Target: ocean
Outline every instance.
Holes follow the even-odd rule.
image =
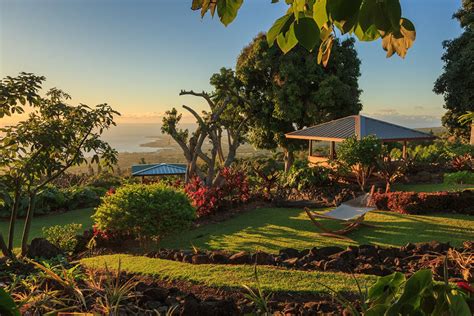
[[[163,135],[161,132],[161,123],[148,123],[144,124],[136,123],[121,123],[104,132],[102,139],[108,143],[119,152],[156,152],[167,148],[168,145],[173,146],[171,138],[167,135]],[[186,128],[193,129],[193,124],[182,124],[182,129]]]

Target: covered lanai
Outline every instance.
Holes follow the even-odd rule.
[[[355,136],[359,139],[371,135],[375,136],[384,142],[403,142],[403,158],[407,157],[407,141],[430,140],[436,138],[433,135],[416,130],[372,118],[361,115],[352,115],[289,133],[284,136],[290,139],[309,140],[309,154],[308,159],[310,163],[317,163],[336,158],[336,143],[341,142],[348,138]],[[324,141],[329,142],[329,157],[322,157],[315,154],[313,150],[315,141]]]

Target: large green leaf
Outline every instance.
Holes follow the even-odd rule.
[[[372,25],[375,25],[375,21],[374,17],[376,9],[376,0],[365,0],[362,5],[358,16],[359,24],[364,34]]]
[[[323,27],[323,26],[328,20],[327,10],[326,8],[327,0],[316,0],[314,5],[313,8],[313,17],[319,27]]]
[[[375,284],[369,289],[368,293],[368,297],[370,302],[378,304],[384,304],[390,302],[398,292],[401,286],[405,281],[405,275],[399,272],[392,273],[393,274],[379,278]]]
[[[275,40],[280,33],[285,32],[288,30],[290,23],[294,21],[294,17],[292,14],[288,14],[283,16],[276,20],[272,27],[268,31],[266,36],[268,44],[272,46]]]
[[[9,316],[21,316],[21,315],[15,303],[9,294],[6,292],[1,288],[0,289],[0,315]]]
[[[402,16],[402,12],[401,7],[399,0],[385,0],[385,5],[387,14],[393,29],[398,30],[400,26],[400,20]]]
[[[374,14],[374,22],[378,29],[384,32],[388,32],[392,27],[389,16],[388,10],[385,4],[385,2],[380,2],[376,1],[375,4],[375,11],[371,14]]]
[[[412,311],[418,309],[422,298],[425,292],[432,289],[433,285],[433,278],[431,270],[427,269],[422,269],[424,270],[420,270],[414,274],[408,280],[405,285],[403,293],[400,297],[395,304],[394,304],[387,310],[386,315],[391,316],[391,315],[396,316],[403,312]]]
[[[472,315],[470,309],[463,296],[462,296],[458,293],[449,293],[448,295],[449,303],[449,307],[451,314],[451,315],[462,316],[468,316]]]
[[[243,0],[219,0],[217,3],[217,11],[221,21],[225,26],[229,25],[236,17],[239,10],[243,2]]]
[[[351,1],[343,0],[327,0],[327,11],[329,16],[335,21],[341,22],[345,22],[349,20],[355,16],[353,15],[357,15],[359,11],[361,6],[362,0],[349,0]]]
[[[301,18],[294,24],[295,35],[299,43],[309,51],[312,51],[315,46],[320,40],[320,30],[314,19],[309,17]]]
[[[278,45],[285,55],[288,52],[297,45],[298,41],[295,35],[294,26],[294,21],[290,26],[288,31],[285,33],[280,33],[277,38],[277,41]]]

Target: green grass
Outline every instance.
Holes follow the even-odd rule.
[[[63,225],[71,223],[83,224],[83,230],[90,229],[93,223],[91,217],[94,212],[92,208],[83,209],[75,210],[59,214],[40,216],[33,218],[29,239],[42,236],[42,228],[57,225]],[[16,224],[14,243],[15,247],[19,247],[21,242],[21,236],[23,231],[24,221],[23,219],[19,219]],[[0,231],[6,239],[9,225],[8,221],[0,221]]]
[[[214,287],[221,287],[242,288],[242,283],[254,287],[253,265],[196,265],[179,262],[151,258],[139,256],[123,255],[107,255],[80,260],[86,266],[94,268],[107,268],[118,269],[119,260],[123,271],[147,275],[166,280],[182,280]],[[326,284],[337,291],[344,291],[357,292],[356,285],[348,274],[328,272],[312,272],[282,269],[268,266],[258,266],[258,273],[260,281],[264,290],[274,292],[284,291],[313,292],[328,292],[320,283]],[[371,284],[377,279],[373,276],[357,275],[359,282]]]
[[[464,240],[474,240],[474,217],[456,214],[435,214],[427,216],[404,215],[392,212],[369,212],[366,217],[367,223],[378,226],[375,228],[363,227],[353,232],[348,235],[353,241],[324,237],[316,233],[317,229],[310,221],[306,214],[300,209],[270,208],[264,208],[241,214],[224,222],[204,226],[193,230],[181,232],[163,239],[159,246],[170,248],[191,248],[191,245],[204,249],[225,249],[233,251],[253,251],[257,249],[275,253],[281,248],[290,247],[300,249],[333,245],[344,247],[351,244],[374,244],[386,246],[400,246],[410,242],[424,242],[434,240],[445,242],[449,241],[454,245],[460,245]],[[339,224],[329,220],[322,220],[323,224],[329,227],[337,227]]]
[[[393,191],[399,191],[422,192],[427,192],[448,191],[456,191],[469,189],[474,190],[474,184],[456,184],[438,183],[435,184],[397,184],[393,186]]]

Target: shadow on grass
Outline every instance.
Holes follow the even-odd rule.
[[[367,244],[377,244],[387,246],[400,246],[410,242],[421,242],[435,240],[445,242],[449,241],[455,245],[461,244],[464,240],[474,239],[474,219],[468,216],[449,214],[439,214],[428,216],[405,215],[388,212],[372,212],[367,215],[367,222],[376,226],[375,228],[363,227],[347,236],[354,241],[323,237],[317,234],[318,230],[310,221],[301,209],[268,208],[270,209],[258,209],[238,216],[221,223],[206,226],[171,236],[163,240],[159,246],[173,248],[189,248],[193,245],[199,248],[212,249],[226,249],[232,251],[253,251],[257,249],[276,253],[281,248],[290,247],[300,249],[333,245],[344,247],[348,245]],[[321,220],[322,224],[329,228],[335,229],[341,226],[332,220]]]

